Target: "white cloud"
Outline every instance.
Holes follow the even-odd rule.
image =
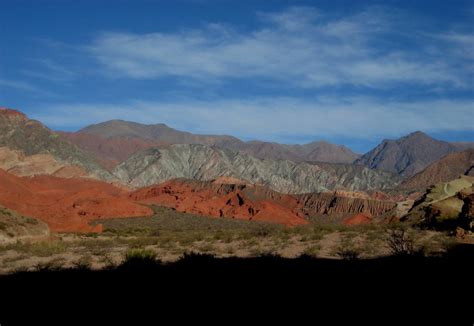
[[[474,114],[472,101],[453,100],[431,100],[408,103],[398,102],[388,102],[366,97],[344,98],[329,98],[312,101],[286,97],[279,98],[260,98],[249,100],[228,99],[203,102],[192,100],[171,103],[157,102],[131,101],[125,104],[114,105],[106,104],[70,104],[47,106],[39,109],[31,115],[53,128],[74,128],[111,119],[124,119],[148,124],[153,123],[165,123],[177,129],[200,133],[225,134],[248,138],[281,141],[293,137],[352,137],[362,139],[368,139],[376,137],[396,137],[417,130],[429,132],[450,131],[474,131]]]
[[[36,85],[26,82],[17,80],[5,79],[0,79],[0,84],[3,88],[7,88],[14,89],[28,93],[29,93],[35,96],[39,96],[54,97],[58,95],[54,93],[49,91],[44,90],[41,88],[36,86]],[[0,89],[0,94],[1,96],[4,90],[6,95],[6,91],[1,88]]]
[[[438,42],[432,40],[416,39],[416,31],[403,36],[418,44],[414,47],[387,43],[387,39],[401,31],[400,22],[380,8],[367,10],[350,16],[331,18],[312,8],[291,8],[284,12],[259,14],[263,24],[262,28],[243,33],[219,24],[210,24],[200,29],[186,30],[180,32],[139,34],[127,33],[102,33],[87,48],[106,69],[107,73],[118,76],[142,79],[154,79],[166,76],[174,76],[197,79],[205,81],[225,78],[262,77],[283,81],[293,85],[310,88],[331,85],[350,85],[378,87],[394,83],[405,83],[451,87],[468,87],[470,78],[459,65],[460,57],[453,52],[443,51],[447,41],[455,48],[464,48],[471,40],[451,35],[444,38],[437,38]],[[433,45],[438,51],[432,51]]]
[[[26,76],[38,78],[45,79],[49,81],[58,82],[63,84],[72,81],[78,77],[78,73],[74,72],[73,70],[50,59],[30,59],[30,61],[35,64],[33,69],[22,69],[21,72]]]

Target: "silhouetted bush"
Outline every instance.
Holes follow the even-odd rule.
[[[151,250],[147,249],[130,249],[125,253],[124,262],[118,267],[125,269],[151,269],[157,266],[159,266],[161,262],[158,260],[155,252]]]
[[[336,254],[338,256],[346,260],[351,260],[358,259],[360,255],[360,253],[356,248],[350,247],[341,247],[337,249]]]
[[[393,229],[388,231],[389,232],[387,241],[392,255],[399,256],[414,255],[414,242],[405,229]]]

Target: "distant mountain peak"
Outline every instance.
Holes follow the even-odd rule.
[[[396,140],[385,140],[373,149],[356,161],[357,164],[362,164],[374,169],[380,169],[396,173],[405,176],[410,176],[419,172],[433,162],[450,153],[458,151],[455,145],[447,142],[435,139],[421,131],[415,131]]]
[[[425,139],[429,138],[430,139],[434,139],[425,133],[421,131],[415,131],[401,138],[402,139],[409,140],[407,139],[414,140],[421,139]]]

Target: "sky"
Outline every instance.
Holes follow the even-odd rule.
[[[137,1],[0,0],[0,106],[18,109],[55,130],[77,130],[87,125],[112,119],[121,119],[150,124],[163,122],[176,129],[205,134],[230,134],[245,140],[255,139],[285,143],[306,143],[317,139],[345,145],[360,153],[366,152],[383,139],[396,138],[419,129],[439,139],[451,141],[474,141],[474,1],[348,1],[211,0]]]

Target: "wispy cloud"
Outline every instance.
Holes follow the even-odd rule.
[[[408,103],[382,101],[365,97],[343,98],[326,98],[313,101],[287,97],[278,98],[258,98],[250,100],[228,99],[202,102],[193,100],[169,103],[159,102],[131,101],[124,104],[69,104],[48,106],[40,109],[33,117],[43,121],[53,128],[76,128],[110,119],[121,119],[147,123],[165,123],[176,128],[201,133],[228,134],[249,138],[282,141],[294,137],[316,138],[321,137],[353,137],[363,139],[378,137],[399,136],[415,130],[421,130],[429,132],[456,131],[474,131],[473,101],[451,100],[432,100]]]
[[[72,81],[78,77],[78,73],[74,71],[70,68],[65,65],[60,64],[49,59],[29,59],[34,65],[34,69],[23,69],[22,73],[27,76],[32,77],[46,79],[50,81],[63,83]]]
[[[448,34],[443,38],[422,38],[417,30],[405,31],[398,16],[380,8],[372,8],[349,16],[333,17],[312,8],[293,7],[283,12],[259,14],[262,24],[261,28],[248,32],[240,32],[229,26],[217,24],[209,24],[202,28],[177,32],[140,34],[104,32],[86,48],[105,69],[107,73],[117,76],[141,79],[155,79],[167,76],[176,76],[204,80],[211,80],[227,78],[262,77],[286,82],[294,86],[310,88],[351,85],[376,88],[399,83],[425,85],[450,88],[472,86],[469,74],[459,66],[459,60],[469,60],[456,54],[471,43],[471,39]],[[454,51],[445,51],[447,43]],[[410,23],[410,28],[414,28],[414,23]]]
[[[12,89],[16,89],[17,90],[28,93],[34,96],[39,96],[52,97],[56,96],[56,94],[52,92],[48,91],[36,86],[33,84],[23,81],[16,80],[0,79],[0,86]]]

